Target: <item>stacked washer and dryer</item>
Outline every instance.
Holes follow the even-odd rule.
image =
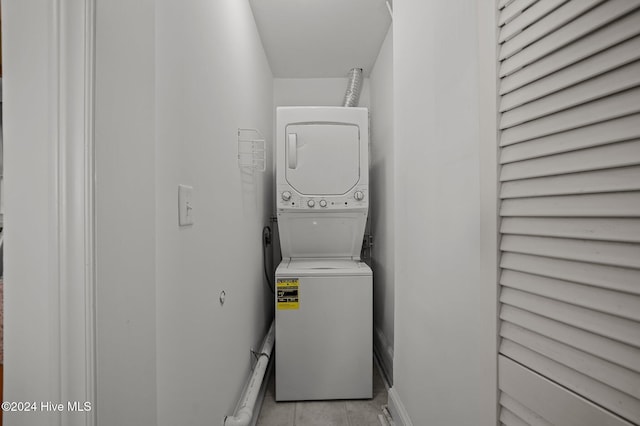
[[[361,260],[360,255],[369,206],[368,157],[369,133],[367,108],[346,107],[278,107],[277,112],[276,201],[280,240],[283,259],[276,271],[275,327],[276,331],[276,401],[287,401],[372,398],[372,270]]]

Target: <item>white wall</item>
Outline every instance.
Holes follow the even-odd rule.
[[[426,2],[422,0],[395,0],[394,5],[394,28],[395,168],[396,210],[395,352],[393,402],[400,401],[414,425],[496,425],[496,310],[496,283],[481,279],[481,251],[494,249],[491,243],[481,238],[480,135],[479,129],[477,4],[475,0],[451,2]]]
[[[271,174],[244,174],[238,168],[236,154],[237,128],[256,128],[269,139],[272,133],[273,103],[272,75],[247,1],[227,0],[184,2],[156,1],[156,178],[157,382],[158,425],[219,425],[225,415],[231,415],[249,373],[252,357],[249,348],[257,348],[270,323],[273,296],[262,279],[261,230],[268,223],[273,195]],[[194,226],[178,227],[178,184],[193,185]],[[222,307],[218,300],[221,291],[226,291],[226,303]]]
[[[370,76],[371,118],[371,165],[370,169],[372,200],[370,211],[371,232],[374,237],[374,245],[372,251],[372,264],[374,272],[374,341],[387,375],[392,379],[393,370],[394,316],[394,281],[395,259],[394,216],[395,203],[394,184],[394,147],[393,130],[394,108],[393,85],[393,30],[390,26]]]
[[[268,136],[272,131],[272,76],[259,39],[248,3],[231,1],[182,4],[150,0],[127,6],[119,2],[98,2],[96,78],[96,128],[98,299],[98,422],[108,424],[168,425],[216,423],[232,412],[251,367],[250,347],[256,348],[269,324],[273,299],[262,278],[261,229],[268,220],[272,195],[270,175],[240,173],[236,158],[237,128],[253,126]],[[194,186],[194,226],[178,228],[177,184]],[[225,306],[219,305],[218,296],[223,289],[227,295]]]
[[[348,82],[348,77],[343,78],[277,78],[273,80],[274,100],[274,106],[341,106],[343,101]],[[367,76],[363,82],[358,107],[370,107],[370,80]]]
[[[96,41],[95,134],[96,199],[97,313],[97,404],[98,424],[111,425],[135,424],[140,425],[156,425],[156,398],[155,243],[156,198],[154,193],[155,147],[154,114],[154,1],[98,0],[97,5]]]
[[[50,41],[53,33],[48,0],[28,2],[2,1],[3,84],[4,180],[4,329],[4,401],[46,401],[56,396],[58,352],[56,313],[52,308],[57,304],[57,288],[54,278],[56,271],[57,231],[55,198],[56,174],[54,152],[55,142],[54,121],[50,115],[55,96],[49,89],[54,66]],[[52,417],[42,413],[5,412],[3,416],[5,424],[30,426],[49,425]]]

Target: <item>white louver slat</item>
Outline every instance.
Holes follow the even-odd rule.
[[[637,36],[629,40],[572,65],[511,92],[503,95],[501,99],[500,111],[505,111],[542,97],[573,85],[636,60],[640,58],[640,37]]]
[[[637,16],[640,12],[634,12],[616,21],[616,26],[606,26],[600,29],[595,33],[590,34],[540,59],[515,73],[502,78],[499,90],[501,94],[507,93],[552,72],[560,70],[565,67],[613,46],[634,36],[640,34],[640,29],[637,25]]]
[[[564,218],[506,217],[502,220],[501,227],[502,234],[543,236],[550,237],[560,237],[587,240],[597,240],[640,243],[640,220],[627,218],[623,219],[607,218]]]
[[[568,1],[569,0],[548,0],[544,1],[539,1],[532,5],[514,18],[501,28],[500,36],[498,41],[501,43],[511,38],[515,35],[522,31],[522,29],[528,27],[550,12]],[[504,14],[500,14],[501,18]],[[504,25],[501,22],[500,25]]]
[[[640,0],[515,0],[498,2],[499,48],[500,209],[501,222],[499,387],[502,425],[618,426],[640,424]]]
[[[597,99],[638,86],[640,82],[640,61],[632,63],[557,92],[527,103],[517,108],[502,112],[500,128],[508,128],[523,123]]]
[[[504,8],[500,14],[499,21],[499,25],[504,25],[505,23],[510,21],[520,14],[526,9],[530,7],[537,0],[514,0]]]
[[[577,173],[565,176],[554,176],[530,179],[519,181],[505,182],[502,186],[501,194],[502,198],[537,197],[537,196],[571,194],[611,192],[616,191],[628,191],[640,189],[640,167],[629,167],[624,169],[608,170],[602,170],[591,172]]]
[[[512,0],[498,0],[498,7],[499,9],[503,9],[506,5],[514,1]]]
[[[573,151],[579,152],[580,149],[609,144],[614,142],[625,141],[640,137],[640,115],[631,115],[582,127],[513,145],[502,148],[500,158],[502,164],[533,158],[544,157],[559,153]]]
[[[637,165],[640,161],[640,138],[631,141],[605,145],[589,149],[583,149],[555,155],[532,159],[509,164],[504,164],[502,168],[501,180],[506,181],[529,178],[581,172],[592,170],[598,170]]]
[[[572,1],[567,3],[554,13],[547,16],[525,28],[518,34],[510,40],[501,44],[500,48],[499,59],[503,61],[517,53],[523,53],[518,57],[523,59],[512,61],[504,61],[501,68],[504,67],[511,68],[511,63],[515,62],[516,64],[525,63],[531,59],[524,59],[532,56],[536,51],[536,49],[523,51],[523,48],[530,45],[535,42],[543,41],[546,36],[563,27],[565,25],[591,8],[603,2],[605,0],[586,0],[578,2]],[[509,74],[509,71],[505,71],[503,75]]]
[[[570,2],[547,17],[554,17],[567,8],[573,9],[562,19],[552,23],[547,21],[537,29],[535,24],[524,30],[521,34],[506,42],[501,49],[500,60],[504,59],[500,67],[500,76],[507,75],[533,62],[575,40],[622,16],[635,7],[634,0],[609,0],[604,2],[591,0],[582,0]],[[598,2],[603,4],[581,15],[586,10]],[[551,30],[557,25],[562,25],[556,30]]]
[[[557,133],[592,124],[596,122],[608,120],[640,112],[640,88],[636,88],[623,92],[614,97],[606,97],[552,114],[512,127],[502,130],[501,145],[504,146]]]

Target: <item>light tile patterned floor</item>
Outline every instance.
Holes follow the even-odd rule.
[[[373,378],[373,398],[369,400],[356,400],[297,402],[275,402],[275,391],[274,374],[271,375],[257,423],[257,426],[381,426],[377,415],[382,414],[382,406],[387,404],[387,392],[383,381],[377,368],[374,365]]]

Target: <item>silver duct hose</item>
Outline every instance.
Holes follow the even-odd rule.
[[[343,107],[357,107],[358,105],[360,94],[362,82],[362,78],[363,68],[352,68],[349,72],[349,80],[343,103]]]

